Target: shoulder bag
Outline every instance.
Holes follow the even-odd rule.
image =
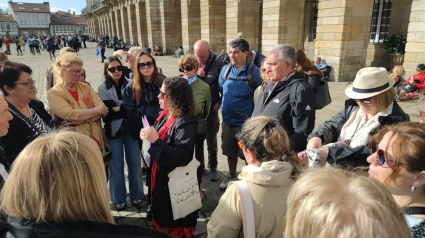
[[[236,187],[239,193],[241,202],[242,214],[243,225],[244,237],[247,238],[255,238],[255,227],[254,212],[251,192],[245,181],[241,180],[237,181],[233,181],[229,183],[232,183]]]
[[[321,80],[319,87],[317,88],[316,97],[316,109],[322,109],[326,106],[330,104],[332,101],[329,91],[328,82],[325,80]]]

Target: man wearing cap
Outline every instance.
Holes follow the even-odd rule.
[[[56,63],[54,63],[49,66],[48,67],[45,76],[45,88],[46,92],[52,88],[56,83],[56,81],[53,70],[54,68],[54,64]],[[73,49],[69,47],[65,47],[60,50],[60,55],[64,54],[65,53],[75,53]]]
[[[327,162],[331,164],[335,163],[345,167],[368,166],[367,158],[371,153],[368,144],[372,136],[377,133],[382,126],[410,120],[410,118],[401,108],[395,100],[396,93],[393,87],[394,81],[390,76],[389,78],[385,68],[368,67],[359,70],[353,83],[346,88],[345,93],[350,99],[345,101],[345,108],[334,117],[319,126],[318,130],[309,135],[307,149],[318,149],[320,154],[319,164],[323,164]]]

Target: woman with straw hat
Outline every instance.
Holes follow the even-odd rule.
[[[371,153],[367,145],[371,137],[384,125],[392,124],[403,121],[409,121],[410,117],[402,110],[395,100],[394,80],[387,75],[386,69],[374,67],[367,67],[358,71],[354,82],[346,88],[345,93],[350,99],[346,100],[345,104],[345,108],[334,117],[319,126],[318,130],[311,133],[308,137],[308,141],[307,150],[315,150],[319,154],[317,163],[322,164],[327,162],[331,164],[335,163],[345,166],[350,166],[354,167],[362,165],[368,166],[366,159]]]

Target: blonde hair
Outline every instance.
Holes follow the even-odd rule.
[[[70,65],[75,63],[80,65],[81,67],[83,66],[83,62],[82,60],[77,54],[69,52],[70,53],[65,53],[56,58],[56,61],[54,65],[54,72],[58,83],[63,83],[64,81],[63,74],[63,70]]]
[[[394,68],[395,72],[396,70],[397,75],[402,76],[403,76],[405,72],[403,66],[401,65],[398,65],[394,66]]]
[[[8,56],[3,52],[0,52],[0,62],[5,61],[9,60],[8,59]]]
[[[330,237],[347,238],[380,237],[397,238],[406,238],[411,237],[410,229],[401,210],[396,203],[389,191],[380,183],[360,174],[339,169],[311,169],[301,175],[297,182],[293,185],[288,196],[287,203],[286,225],[285,238],[326,238]]]
[[[396,97],[396,92],[394,88],[392,86],[390,89],[386,91],[375,96],[376,100],[376,103],[378,108],[381,112],[386,110],[389,105],[394,102],[394,101]]]
[[[10,176],[4,185],[1,195],[1,210],[7,214],[19,218],[31,219],[38,224],[53,221],[59,222],[80,220],[113,223],[113,219],[110,211],[109,194],[102,156],[95,141],[84,135],[76,132],[60,131],[39,137],[25,147],[12,165]]]
[[[178,61],[178,66],[180,67],[184,65],[190,65],[194,67],[194,69],[198,69],[199,65],[199,63],[198,61],[195,57],[190,54],[186,54],[181,56]]]
[[[241,129],[237,135],[238,140],[240,140],[244,146],[253,152],[258,162],[264,162],[274,160],[281,160],[282,156],[286,156],[285,161],[293,165],[294,169],[291,177],[295,179],[300,173],[302,168],[302,164],[296,154],[291,150],[289,137],[284,129],[275,118],[264,116],[257,116],[246,120]]]

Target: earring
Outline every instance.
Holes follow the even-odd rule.
[[[415,192],[416,188],[417,187],[412,186],[411,189],[412,192]]]

